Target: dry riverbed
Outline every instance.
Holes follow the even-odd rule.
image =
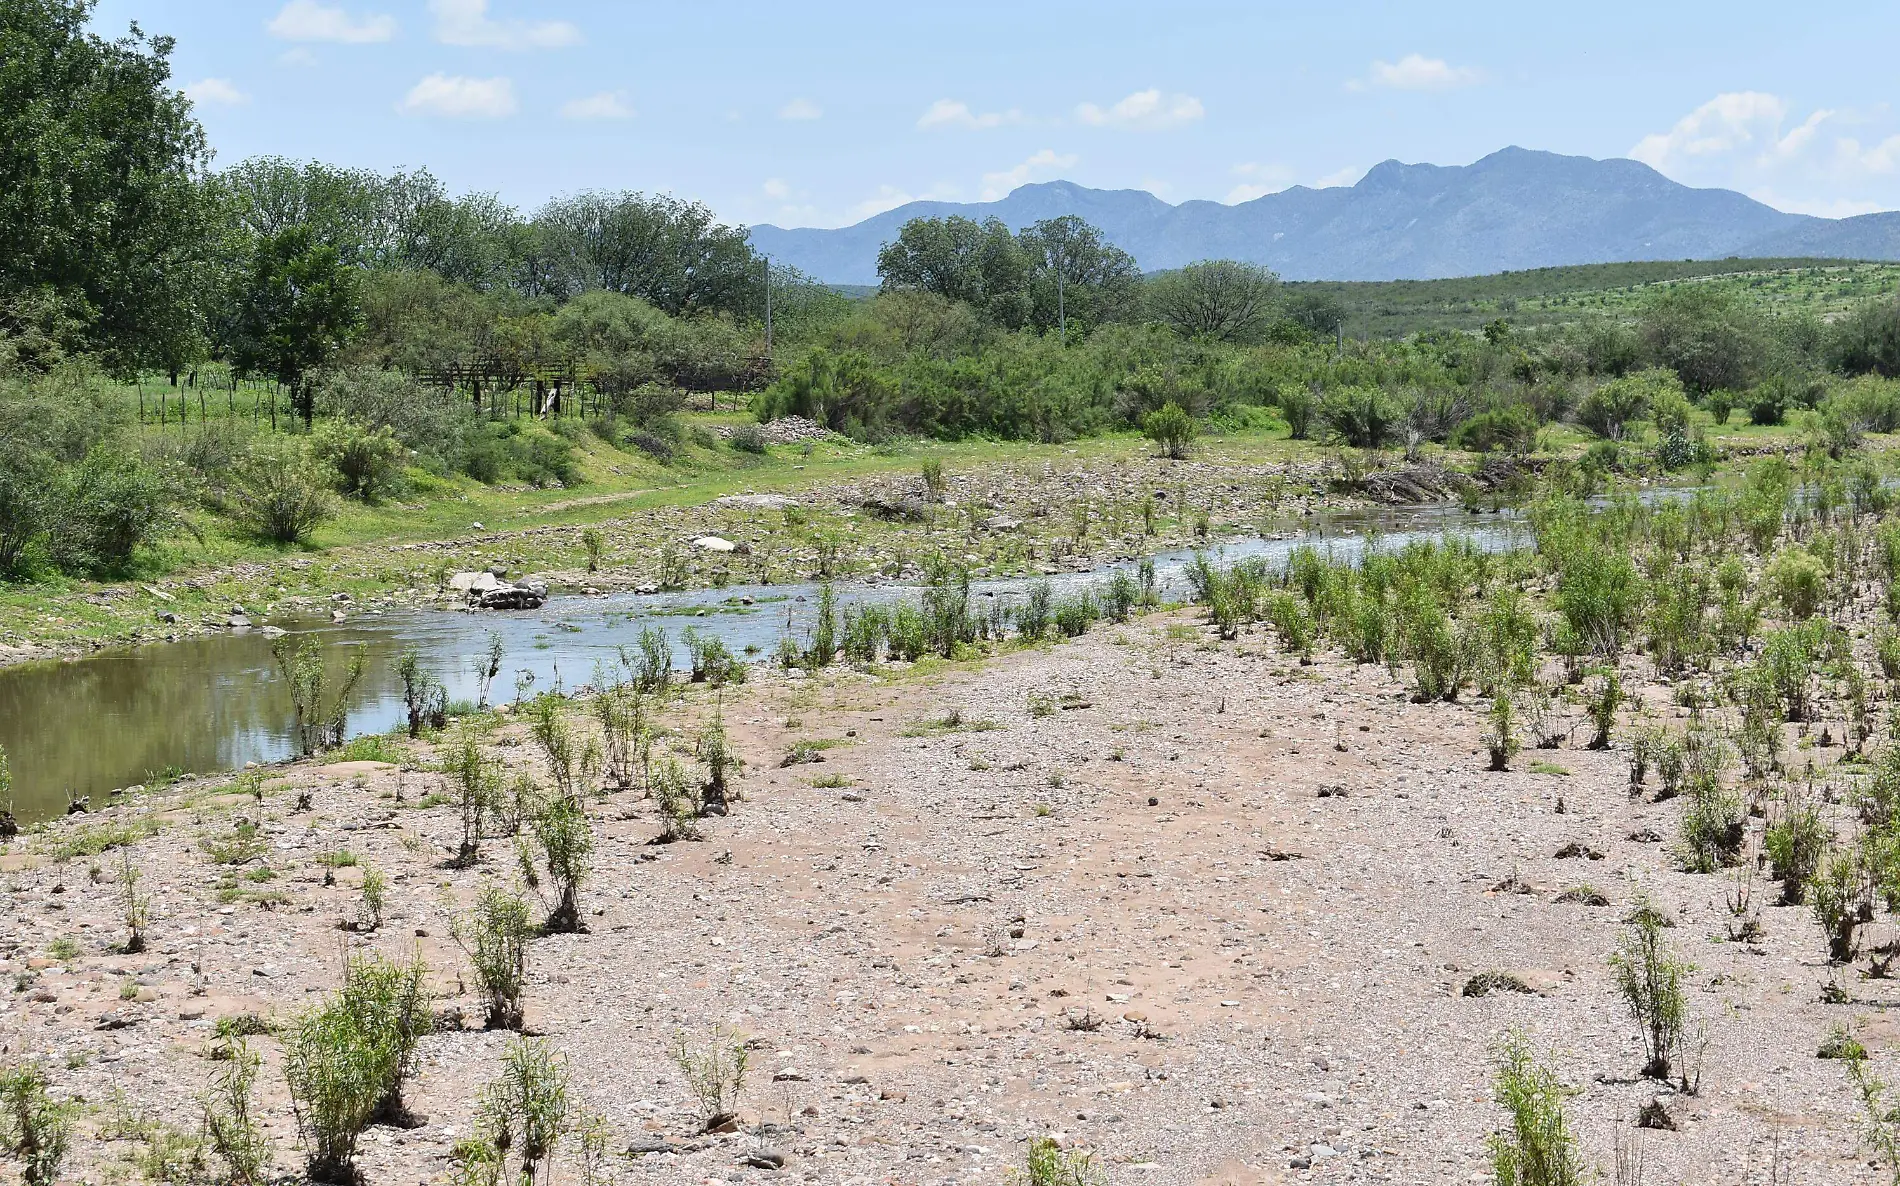
[[[600,844],[582,902],[588,933],[537,939],[530,958],[528,1023],[566,1053],[578,1102],[606,1117],[614,1133],[608,1181],[997,1182],[1040,1134],[1095,1152],[1114,1183],[1451,1182],[1486,1180],[1484,1139],[1503,1121],[1489,1082],[1495,1043],[1520,1026],[1577,1090],[1569,1111],[1591,1161],[1609,1171],[1613,1130],[1659,1099],[1679,1130],[1641,1132],[1651,1183],[1766,1183],[1777,1146],[1803,1182],[1887,1182],[1856,1143],[1856,1105],[1840,1063],[1815,1057],[1831,1023],[1848,1024],[1884,1068],[1895,1031],[1875,1003],[1823,1005],[1824,945],[1806,910],[1768,908],[1752,945],[1727,941],[1726,877],[1680,874],[1665,851],[1682,805],[1630,798],[1627,752],[1527,752],[1512,773],[1487,772],[1476,707],[1414,704],[1387,670],[1324,657],[1303,667],[1257,635],[1218,645],[1188,617],[1156,617],[932,676],[764,677],[728,693],[723,715],[748,766],[732,816],[704,821],[702,841],[657,846],[654,807],[625,792],[589,802]],[[103,1140],[126,1110],[190,1130],[219,1017],[290,1017],[336,987],[350,946],[424,956],[436,1007],[471,1019],[427,1037],[411,1099],[425,1126],[371,1131],[360,1159],[369,1184],[438,1181],[509,1036],[475,1029],[480,1012],[448,922],[489,879],[515,880],[506,842],[489,841],[478,869],[445,868],[460,831],[454,806],[417,807],[439,776],[388,767],[303,765],[280,771],[263,803],[183,787],[132,851],[155,903],[147,953],[116,955],[118,853],[52,859],[81,829],[148,818],[139,805],[69,821],[15,843],[4,857],[5,1055],[41,1060],[59,1092],[86,1100],[73,1180],[126,1178],[130,1142]],[[1710,1035],[1699,1096],[1680,1096],[1637,1075],[1644,1056],[1604,963],[1640,894],[1673,919],[1669,940],[1696,965],[1690,996]],[[703,1136],[669,1045],[716,1023],[747,1034],[752,1055],[739,1133]],[[263,1104],[284,1170],[298,1159],[275,1041],[264,1037]],[[391,907],[376,934],[348,933],[365,865],[389,876]],[[259,818],[267,850],[243,867],[216,865],[200,844]],[[1510,971],[1534,992],[1461,996],[1473,975]],[[797,741],[831,742],[820,763],[780,766]],[[360,860],[326,885],[318,857],[341,849]],[[782,1171],[743,1167],[760,1145],[784,1155]],[[511,766],[534,770],[530,745],[503,749]],[[1608,905],[1558,901],[1587,883]],[[1847,982],[1855,997],[1883,997],[1876,982]],[[701,693],[671,723],[708,709]]]

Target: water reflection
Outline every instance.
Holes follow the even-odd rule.
[[[0,740],[12,762],[16,810],[23,822],[63,811],[67,793],[97,796],[173,768],[194,773],[286,759],[292,752],[289,699],[275,677],[270,640],[261,632],[226,634],[99,654],[76,662],[34,665],[0,671]],[[611,664],[648,626],[661,625],[674,640],[676,662],[684,666],[684,627],[720,638],[736,654],[769,655],[789,629],[795,636],[809,628],[817,591],[815,586],[737,587],[650,596],[557,597],[540,611],[514,614],[419,610],[357,616],[341,624],[281,622],[295,633],[314,633],[330,647],[359,646],[368,649],[364,678],[351,699],[349,735],[387,732],[406,720],[393,664],[403,647],[416,646],[427,669],[447,684],[452,699],[474,700],[480,690],[475,660],[486,653],[491,632],[501,637],[506,655],[490,699],[512,699],[518,681],[533,690],[590,683],[597,664]],[[1381,536],[1390,546],[1447,533],[1470,537],[1495,550],[1517,537],[1511,520],[1437,506],[1339,515],[1311,523],[1302,538],[1246,538],[1211,549],[1228,559],[1254,555],[1277,561],[1303,542],[1328,548],[1342,561],[1358,556],[1368,536]],[[842,601],[889,602],[916,593],[907,586],[851,584],[838,587]],[[1191,550],[1154,556],[1163,590],[1180,593]],[[1133,563],[1050,578],[1059,590],[1095,583],[1107,572]],[[979,597],[1010,597],[1023,591],[1028,581],[979,582]]]

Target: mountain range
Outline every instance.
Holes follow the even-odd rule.
[[[1145,191],[1092,189],[1064,181],[1023,185],[998,201],[986,203],[913,202],[839,229],[751,227],[752,244],[775,261],[832,284],[877,284],[876,253],[910,218],[961,215],[980,220],[995,216],[1017,231],[1041,219],[1074,214],[1095,225],[1148,271],[1166,270],[1202,259],[1229,258],[1265,265],[1287,280],[1435,279],[1552,266],[1645,260],[1745,257],[1808,257],[1900,260],[1900,211],[1833,219],[1783,212],[1734,191],[1685,187],[1634,159],[1603,160],[1509,147],[1464,167],[1383,161],[1352,186],[1319,189],[1297,186],[1232,206],[1201,199],[1173,205]]]

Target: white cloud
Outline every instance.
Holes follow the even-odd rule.
[[[295,46],[277,57],[278,64],[297,67],[308,67],[318,65],[318,57],[308,49],[302,46]]]
[[[429,0],[429,9],[436,19],[435,38],[442,43],[457,46],[515,50],[560,48],[579,44],[582,40],[579,28],[565,21],[530,22],[517,20],[495,20],[488,16],[488,0]]]
[[[1818,112],[1785,139],[1779,130],[1787,115],[1787,104],[1776,95],[1751,91],[1720,94],[1678,120],[1668,132],[1646,135],[1630,151],[1630,157],[1664,171],[1698,157],[1722,157],[1738,153],[1773,156],[1799,152],[1829,113]]]
[[[1012,190],[1031,181],[1036,173],[1071,168],[1080,158],[1073,154],[1058,154],[1052,149],[1044,148],[1008,170],[983,174],[981,198],[985,202],[999,200]]]
[[[606,121],[627,120],[635,117],[636,111],[629,103],[624,92],[601,92],[594,95],[570,100],[562,106],[560,113],[564,119],[582,121]]]
[[[1883,108],[1867,112],[1821,107],[1800,115],[1784,97],[1755,90],[1720,93],[1677,120],[1669,129],[1644,136],[1628,151],[1630,156],[1685,184],[1735,189],[1785,211],[1839,217],[1900,206],[1900,134],[1892,130],[1892,115]],[[1867,125],[1886,124],[1868,134]]]
[[[940,99],[931,105],[917,121],[917,127],[925,130],[947,128],[974,130],[989,129],[1020,122],[1022,118],[1020,111],[1013,109],[1006,112],[974,112],[966,102],[947,99]]]
[[[182,92],[196,104],[203,106],[238,106],[248,103],[250,98],[227,79],[211,77],[181,87]]]
[[[1313,188],[1320,189],[1355,185],[1365,174],[1366,170],[1361,167],[1349,165],[1319,178],[1313,182]]]
[[[1234,166],[1232,172],[1241,179],[1228,193],[1224,201],[1228,204],[1240,204],[1284,189],[1294,181],[1294,171],[1284,165],[1248,162]]]
[[[771,178],[764,182],[762,190],[767,197],[781,201],[789,197],[791,192],[789,185],[784,180],[777,178]]]
[[[920,199],[897,187],[886,184],[880,185],[876,194],[848,208],[847,220],[854,223]]]
[[[382,43],[393,40],[398,25],[393,17],[383,14],[353,17],[341,7],[328,7],[315,0],[290,0],[267,26],[267,32],[282,40],[329,42],[352,44]]]
[[[785,104],[777,113],[779,119],[790,121],[810,121],[820,119],[823,114],[822,108],[814,101],[804,98],[796,98]]]
[[[1368,80],[1349,83],[1349,89],[1362,89],[1367,85],[1387,89],[1418,91],[1447,90],[1475,84],[1481,78],[1475,70],[1451,66],[1444,59],[1430,58],[1413,52],[1393,64],[1382,60],[1373,62]]]
[[[1132,130],[1160,130],[1179,126],[1199,120],[1205,115],[1205,108],[1199,99],[1185,94],[1164,95],[1158,88],[1133,93],[1106,108],[1090,103],[1081,103],[1076,110],[1077,118],[1088,125]]]
[[[518,105],[512,80],[505,77],[480,79],[436,73],[424,78],[407,95],[398,108],[403,114],[467,118],[502,118],[516,114]]]

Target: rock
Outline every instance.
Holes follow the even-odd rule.
[[[771,510],[781,510],[799,505],[799,499],[781,494],[747,494],[725,496],[715,499],[715,505],[721,505]]]
[[[492,585],[479,586],[469,594],[470,603],[481,609],[504,610],[539,609],[548,600],[549,588],[545,582],[523,579],[511,585],[503,584],[489,574],[482,574],[492,580]]]
[[[1439,500],[1469,484],[1472,480],[1464,475],[1454,473],[1434,464],[1410,466],[1394,470],[1383,470],[1367,475],[1358,485],[1361,491],[1376,500],[1392,504],[1413,504]]]
[[[743,1164],[752,1168],[776,1170],[784,1167],[786,1160],[785,1154],[776,1149],[767,1147],[750,1150],[743,1158]]]
[[[922,522],[928,517],[928,510],[924,502],[914,497],[902,497],[888,498],[878,495],[868,495],[859,500],[859,508],[876,518],[889,521]]]
[[[729,540],[716,536],[703,536],[692,540],[692,546],[702,551],[725,554],[736,552],[739,546]]]
[[[248,629],[252,624],[249,618],[242,614],[234,613],[227,618],[227,625],[233,629]]]

